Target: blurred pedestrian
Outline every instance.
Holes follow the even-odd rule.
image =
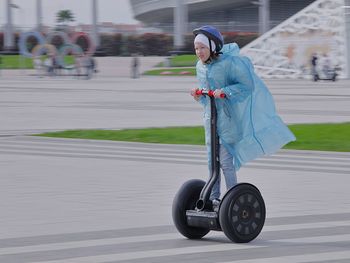
[[[53,53],[51,56],[52,64],[52,75],[56,76],[57,75],[59,74],[59,67],[58,60],[56,54]]]
[[[131,74],[132,78],[139,78],[139,63],[140,65],[139,58],[136,56],[138,55],[134,55],[132,59],[131,68]]]
[[[313,53],[311,57],[311,73],[314,78],[317,74],[317,63],[318,57],[316,53]]]
[[[44,61],[44,67],[46,70],[49,76],[53,76],[54,72],[53,64],[52,55],[53,54],[48,54],[45,60]]]
[[[90,79],[93,75],[93,74],[97,72],[96,68],[96,64],[95,60],[92,56],[88,56],[86,59],[86,69],[87,79]]]
[[[33,59],[33,64],[34,68],[36,71],[37,76],[41,78],[44,74],[43,69],[44,71],[43,63],[40,57],[41,56],[35,56]]]
[[[321,67],[322,65],[322,70],[324,74],[326,77],[327,78],[328,78],[331,72],[331,61],[329,57],[325,52],[323,55],[323,57],[321,63],[322,61]]]
[[[2,63],[2,56],[0,53],[0,77],[1,75],[1,71],[3,66]]]
[[[74,58],[74,65],[76,73],[75,74],[76,78],[79,78],[82,74],[82,70],[84,62],[83,59],[83,55],[81,54],[76,54]]]
[[[251,61],[246,57],[240,56],[238,44],[234,43],[224,45],[223,38],[220,32],[212,26],[204,26],[193,31],[195,36],[194,43],[196,55],[199,59],[196,66],[196,71],[200,89],[213,90],[217,109],[217,126],[219,141],[219,162],[225,178],[227,189],[232,188],[237,182],[236,171],[247,162],[255,159],[266,154],[272,154],[291,141],[296,140],[294,136],[275,111],[274,100],[264,83],[255,73]],[[209,170],[211,170],[210,125],[211,120],[210,113],[210,102],[207,96],[196,95],[197,87],[191,90],[192,96],[204,106],[204,123],[209,162]],[[220,175],[212,190],[210,198],[214,207],[220,202]]]

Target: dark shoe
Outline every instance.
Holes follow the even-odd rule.
[[[204,209],[204,210],[209,211],[213,211],[213,207],[212,202],[211,200],[207,200],[209,201],[205,204]]]

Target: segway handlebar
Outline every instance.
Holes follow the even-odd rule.
[[[214,97],[214,90],[205,90],[201,89],[203,90],[196,90],[196,95],[206,95],[210,97]],[[225,98],[226,96],[226,95],[222,93],[220,96],[220,98]]]

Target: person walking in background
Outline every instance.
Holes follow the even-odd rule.
[[[317,62],[318,58],[316,53],[313,53],[311,57],[311,73],[314,78],[317,74]]]
[[[325,78],[329,78],[329,76],[331,72],[331,61],[329,57],[326,53],[323,54],[322,63],[322,70],[324,74],[327,77]]]
[[[75,74],[78,79],[79,79],[79,78],[82,74],[83,60],[83,55],[81,54],[77,54],[76,56],[75,54],[74,60],[75,58],[75,63],[74,67],[75,67],[76,74]]]
[[[59,67],[56,55],[54,54],[53,53],[51,57],[52,63],[52,75],[54,76],[58,75],[59,71]]]
[[[39,78],[43,77],[44,73],[44,69],[42,60],[41,60],[40,56],[35,56],[33,59],[33,64],[34,68],[36,71],[36,73]]]
[[[231,188],[237,183],[236,172],[244,164],[266,154],[272,154],[288,143],[295,140],[295,137],[277,114],[275,108],[273,98],[264,83],[254,72],[253,65],[247,57],[240,56],[238,44],[234,43],[224,45],[223,37],[217,29],[211,26],[204,26],[193,31],[195,36],[194,43],[195,51],[199,60],[196,65],[196,71],[200,89],[213,90],[217,109],[217,126],[219,141],[219,162],[225,178],[227,189]],[[204,122],[206,143],[208,151],[209,171],[211,163],[210,142],[210,106],[209,97],[197,95],[198,88],[194,88],[190,91],[192,96],[204,106]],[[220,175],[212,190],[210,199],[214,208],[220,203]]]
[[[49,76],[53,76],[54,74],[53,60],[52,57],[53,55],[52,54],[48,54],[47,58],[44,61],[44,66]]]
[[[86,74],[87,74],[86,78],[88,79],[92,78],[93,74],[97,72],[96,68],[96,64],[95,60],[92,56],[88,56],[86,59],[86,72],[87,70]]]
[[[138,78],[139,76],[139,57],[138,59],[137,55],[134,55],[132,59],[131,70],[131,74],[132,78]]]

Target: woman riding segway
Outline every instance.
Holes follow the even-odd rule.
[[[199,180],[193,180],[186,182],[176,195],[173,205],[173,217],[175,225],[182,234],[189,238],[200,238],[211,230],[222,230],[233,242],[248,242],[252,240],[261,232],[265,219],[265,206],[259,190],[251,184],[237,184],[236,173],[242,165],[264,155],[273,153],[289,142],[295,140],[294,136],[276,113],[272,96],[263,82],[254,72],[253,66],[248,58],[240,56],[238,46],[234,43],[225,45],[221,33],[215,28],[211,26],[204,26],[193,31],[195,36],[194,43],[196,54],[199,59],[196,66],[197,76],[200,88],[191,89],[191,95],[204,106],[204,124],[208,153],[210,177],[207,183]],[[220,187],[220,167],[223,172],[228,190],[221,202]]]

